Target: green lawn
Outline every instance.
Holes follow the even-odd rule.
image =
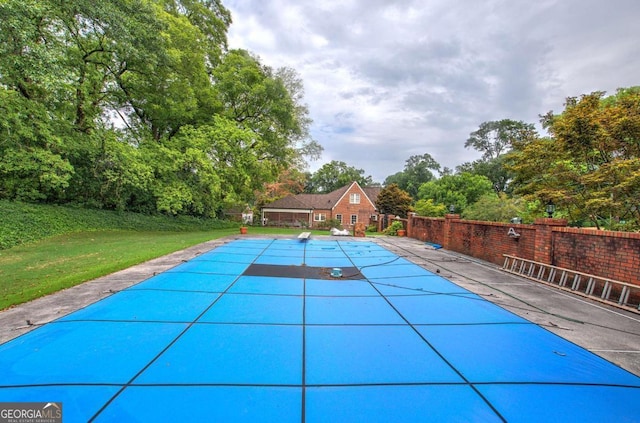
[[[210,240],[230,235],[238,234],[238,228],[194,232],[140,231],[115,230],[111,231],[83,231],[48,238],[35,242],[0,251],[0,310],[64,289],[95,278],[109,274],[160,256]],[[274,228],[249,227],[249,234],[289,234],[293,237],[302,231]],[[311,231],[315,234],[327,234],[327,231]]]

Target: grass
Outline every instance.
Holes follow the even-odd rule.
[[[213,239],[238,234],[239,223],[210,219],[201,219],[190,217],[149,216],[140,214],[48,205],[32,204],[0,200],[0,269],[0,310],[35,299],[170,253]],[[302,229],[249,227],[249,234],[277,235],[282,234],[297,235]],[[327,234],[327,231],[312,230],[312,234]]]
[[[210,232],[163,232],[107,231],[79,232],[51,237],[41,241],[0,251],[0,310],[18,304],[28,301],[131,266],[211,239],[236,233],[237,228]]]
[[[120,230],[75,232],[46,238],[42,240],[0,251],[0,310],[41,297],[155,258],[210,240],[230,235],[238,234],[238,227],[234,228],[192,232],[146,231],[128,231]],[[249,234],[261,234],[266,235],[289,234],[293,237],[301,231],[290,229],[249,227]],[[311,231],[315,234],[327,234],[327,231]]]
[[[106,211],[55,205],[33,204],[3,200],[0,200],[0,250],[41,240],[48,237],[76,232],[115,230],[126,230],[150,232],[157,231],[182,232],[194,232],[237,227],[239,224],[215,219],[202,219],[186,216],[173,217],[162,215],[146,215],[138,213]]]

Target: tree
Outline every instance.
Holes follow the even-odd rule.
[[[495,159],[509,151],[513,143],[529,139],[536,133],[534,125],[525,123],[521,121],[515,121],[508,119],[504,119],[499,121],[493,121],[485,122],[480,125],[479,129],[471,133],[465,144],[466,148],[472,147],[483,154],[482,159],[486,161]]]
[[[74,170],[68,160],[63,157],[63,140],[58,133],[64,126],[47,113],[45,106],[40,103],[27,99],[16,91],[0,88],[0,198],[16,199],[26,201],[44,201],[51,198],[56,199],[63,197],[65,189],[69,186]]]
[[[461,173],[465,172],[479,175],[487,177],[492,182],[493,188],[496,194],[504,193],[511,194],[513,190],[513,175],[505,166],[505,155],[502,155],[494,159],[488,160],[476,160],[472,162],[467,162],[456,167],[456,173]]]
[[[253,149],[262,160],[271,160],[283,169],[293,165],[300,167],[300,157],[308,154],[312,158],[317,158],[322,149],[310,136],[309,131],[310,120],[306,106],[301,103],[303,93],[302,82],[291,68],[283,68],[277,71],[261,64],[258,59],[245,50],[231,50],[224,58],[221,64],[214,69],[213,76],[218,100],[222,106],[221,114],[237,123],[240,128],[252,130],[256,135],[255,142],[246,147]]]
[[[125,118],[130,126],[146,134],[150,133],[155,141],[175,135],[183,125],[209,124],[212,116],[221,110],[211,79],[212,72],[219,64],[226,49],[226,32],[231,20],[230,14],[218,0],[161,0],[144,2],[152,5],[155,21],[142,26],[142,35],[148,38],[147,44],[137,51],[129,48],[128,52],[139,51],[132,57],[120,63],[115,74],[123,109],[128,112]]]
[[[309,129],[312,122],[307,105],[303,103],[304,97],[304,88],[302,80],[294,68],[283,67],[276,70],[276,76],[282,83],[286,89],[293,103],[293,112],[298,129],[292,133],[292,144],[294,144],[297,151],[297,162],[294,163],[298,169],[306,168],[307,165],[303,158],[307,158],[312,161],[319,160],[322,154],[323,148],[318,142],[311,137]]]
[[[372,183],[372,176],[364,177],[364,170],[347,165],[345,162],[334,160],[324,165],[314,173],[310,177],[305,188],[305,192],[310,193],[326,193],[331,192],[355,181],[362,186],[366,186]]]
[[[522,218],[524,217],[528,218],[526,206],[522,198],[517,198],[509,197],[504,193],[497,194],[493,193],[489,193],[482,196],[474,203],[467,207],[461,216],[465,219],[500,222],[507,222],[516,217]]]
[[[96,207],[176,214],[181,213],[211,216],[227,203],[251,201],[262,184],[276,181],[281,171],[304,168],[304,157],[318,158],[322,148],[310,137],[308,111],[303,102],[303,83],[292,68],[273,70],[245,51],[227,51],[226,33],[232,17],[220,0],[113,0],[101,3],[90,0],[61,1],[5,0],[0,3],[0,98],[0,147],[0,197],[35,201],[74,202]]]
[[[431,199],[421,199],[416,202],[414,209],[416,213],[420,216],[437,217],[442,217],[448,212],[448,208],[443,204],[437,204]]]
[[[261,189],[257,190],[255,194],[256,198],[256,202],[255,206],[258,208],[284,197],[291,195],[303,194],[307,178],[307,175],[295,168],[291,168],[283,171],[275,182],[265,183]]]
[[[492,185],[488,178],[464,172],[463,173],[451,175],[445,175],[436,180],[425,183],[420,186],[418,195],[419,199],[431,199],[436,204],[441,204],[447,207],[453,205],[457,213],[462,213],[465,208],[475,202],[482,196],[492,192]]]
[[[390,184],[381,190],[376,200],[376,206],[380,213],[387,214],[391,214],[405,218],[407,217],[408,213],[412,211],[412,206],[413,200],[407,192],[402,190],[395,184]]]
[[[420,185],[433,179],[434,175],[431,171],[438,171],[441,167],[430,154],[426,153],[422,155],[415,155],[406,160],[404,170],[388,177],[385,181],[384,185],[397,184],[399,188],[408,192],[413,198],[417,198],[417,193]]]
[[[575,222],[590,220],[598,227],[601,221],[622,220],[639,222],[637,199],[640,195],[640,103],[640,88],[620,89],[614,96],[604,97],[603,91],[577,97],[569,97],[561,114],[555,115],[551,112],[544,116],[542,121],[552,138],[534,140],[515,145],[513,153],[509,155],[509,167],[517,176],[518,181],[522,184],[518,191],[531,199],[538,199],[544,206],[549,200],[564,209]]]
[[[249,129],[239,129],[234,121],[218,116],[211,125],[202,125],[197,127],[185,126],[175,136],[160,143],[148,142],[144,145],[156,176],[153,189],[159,211],[174,214],[186,213],[211,217],[217,215],[222,208],[237,204],[245,204],[253,199],[254,192],[262,187],[262,181],[272,178],[270,164],[260,159],[253,150],[247,148],[254,140],[255,136]]]
[[[482,158],[470,163],[465,163],[457,167],[458,173],[467,172],[485,176],[492,182],[494,189],[497,193],[510,191],[509,183],[513,177],[504,166],[504,155],[510,151],[514,143],[522,143],[537,136],[534,125],[508,119],[497,121],[491,121],[482,123],[477,130],[471,133],[465,144],[465,148],[473,148],[482,153]]]

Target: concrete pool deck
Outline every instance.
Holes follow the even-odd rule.
[[[635,374],[640,376],[640,315],[575,296],[500,270],[499,266],[441,249],[433,250],[421,242],[410,238],[388,237],[369,237],[365,238],[348,238],[349,242],[361,240],[373,242],[414,263],[449,280],[462,287],[586,349]],[[0,312],[0,344],[10,340],[119,291],[236,239],[259,238],[292,238],[284,236],[249,236],[233,236],[203,243],[65,290]],[[314,236],[315,239],[347,239],[343,237]]]

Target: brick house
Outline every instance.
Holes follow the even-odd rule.
[[[362,187],[355,181],[350,184],[327,194],[301,194],[288,196],[271,203],[262,208],[261,215],[263,224],[278,226],[297,226],[316,227],[326,220],[335,219],[341,222],[343,228],[353,228],[355,223],[360,222],[368,225],[376,221],[377,210],[375,204],[378,195],[381,191],[381,187]]]

